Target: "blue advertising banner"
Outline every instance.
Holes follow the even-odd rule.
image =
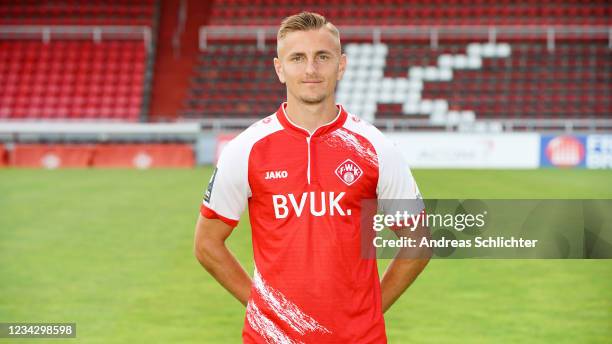
[[[540,167],[575,168],[586,168],[586,156],[587,152],[586,145],[587,137],[580,135],[541,135],[540,162]]]
[[[612,168],[612,135],[541,135],[540,158],[540,167],[573,168],[604,169]]]
[[[590,135],[587,137],[586,152],[586,167],[592,169],[608,169],[612,168],[612,135]]]

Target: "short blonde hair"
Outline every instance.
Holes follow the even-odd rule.
[[[307,11],[284,18],[280,26],[277,36],[277,41],[281,40],[288,34],[292,32],[301,31],[317,30],[323,27],[327,28],[334,36],[340,40],[340,35],[338,29],[323,16],[317,13]]]

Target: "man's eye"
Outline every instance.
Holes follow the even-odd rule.
[[[320,59],[324,60],[328,60],[329,58],[329,56],[327,55],[320,55]]]
[[[299,61],[303,58],[300,56],[296,56],[292,58],[291,61]]]

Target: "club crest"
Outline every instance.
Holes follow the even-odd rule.
[[[363,173],[362,169],[355,163],[352,160],[348,159],[342,163],[336,168],[335,173],[345,184],[349,186],[353,184],[360,178]]]

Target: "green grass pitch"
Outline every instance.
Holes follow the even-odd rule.
[[[212,168],[190,170],[26,170],[0,169],[0,322],[77,322],[77,339],[64,340],[20,339],[18,343],[196,343],[239,343],[245,309],[217,284],[198,264],[192,253],[193,228],[201,199]],[[612,260],[433,260],[421,276],[385,316],[390,343],[609,343],[612,336]],[[414,174],[424,196],[430,198],[612,198],[612,171],[546,170],[524,171],[415,170]],[[229,245],[248,271],[252,271],[250,232],[246,215],[230,238]],[[381,273],[388,262],[380,260]]]

